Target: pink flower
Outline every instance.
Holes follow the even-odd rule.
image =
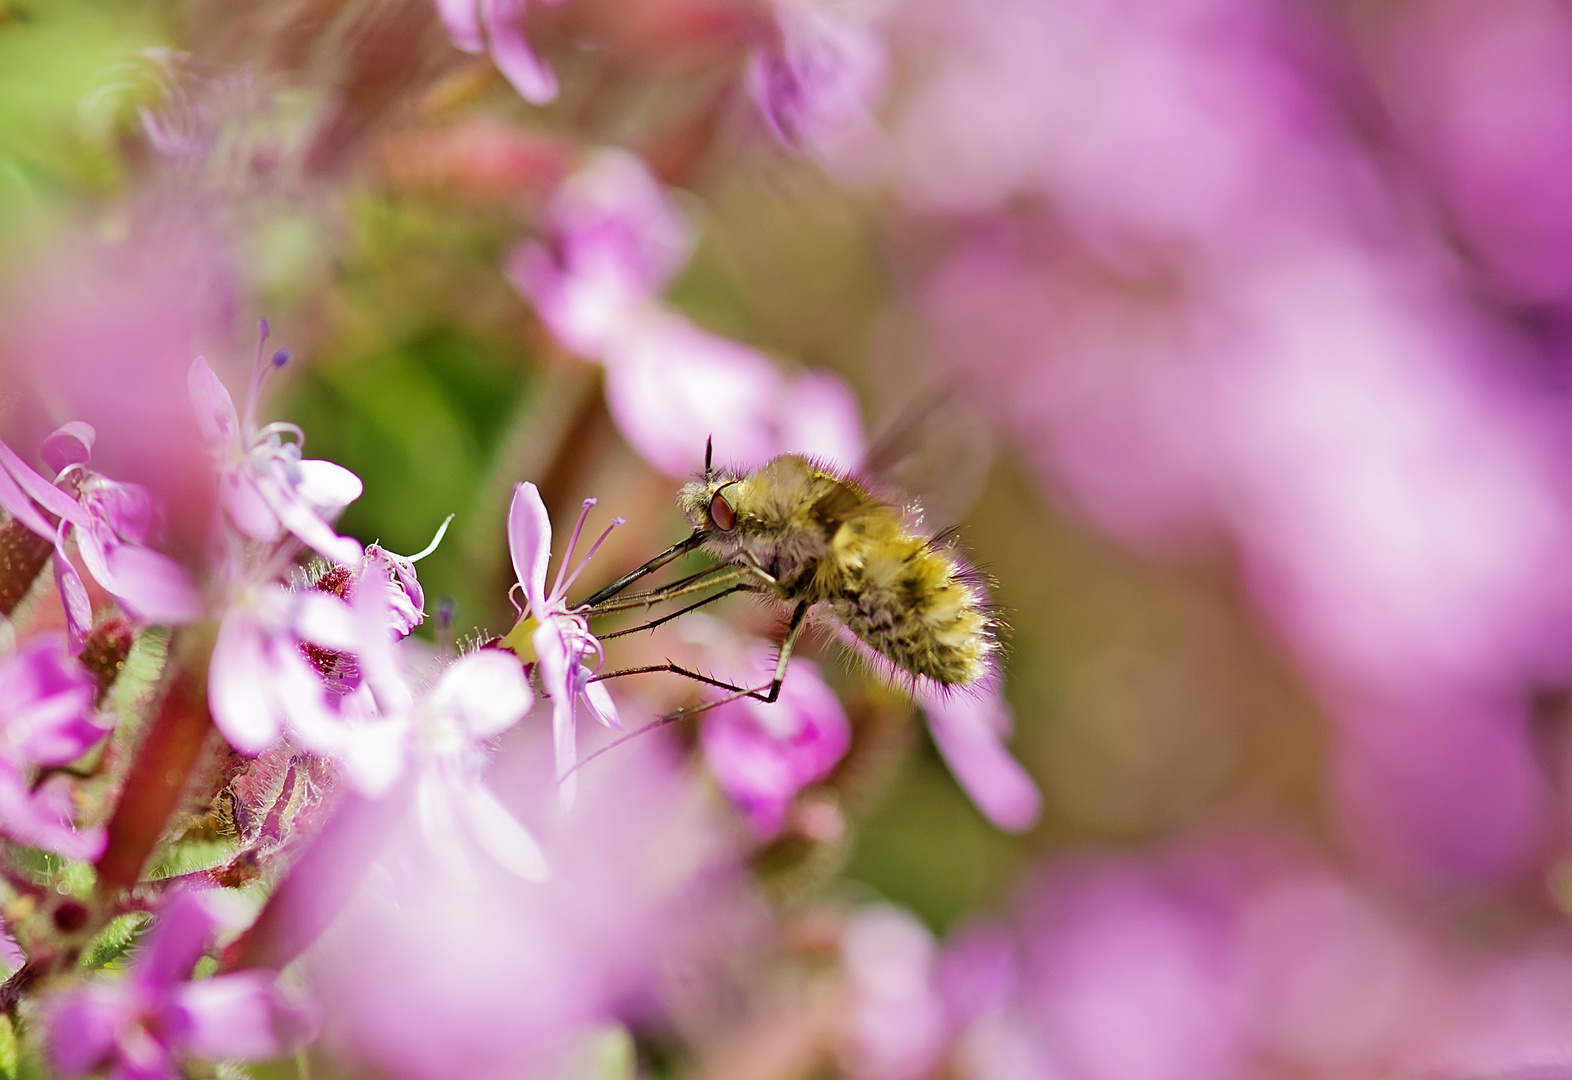
[[[676,312],[660,311],[647,314],[637,325],[637,333],[621,337],[606,353],[606,396],[608,408],[621,433],[645,460],[669,476],[682,477],[703,466],[705,438],[712,438],[727,460],[744,467],[760,465],[780,452],[781,442],[775,428],[785,381],[776,367],[760,353],[735,341],[709,333]]]
[[[402,592],[394,580],[370,571],[353,596],[353,649],[361,670],[361,682],[335,715],[312,715],[309,729],[297,719],[292,728],[304,746],[341,761],[350,786],[367,798],[410,798],[437,864],[460,880],[475,880],[468,853],[474,849],[518,877],[536,882],[549,873],[537,842],[487,788],[484,777],[491,740],[521,720],[532,704],[532,694],[514,655],[487,648],[463,656],[431,673],[409,672],[410,643],[394,640],[390,594]]]
[[[587,357],[600,357],[646,307],[658,298],[688,259],[693,242],[686,218],[639,158],[622,150],[596,150],[559,188],[549,209],[546,242],[523,241],[509,253],[505,267],[511,280],[532,303],[553,335],[567,347]]]
[[[403,638],[424,622],[424,592],[414,569],[414,563],[436,548],[448,526],[446,521],[426,551],[407,557],[390,552],[375,543],[367,547],[361,570],[361,579],[370,574],[381,575],[392,587],[387,589],[389,624],[395,638]],[[360,585],[357,579],[352,589]]]
[[[936,975],[937,950],[931,934],[912,915],[891,906],[879,906],[862,910],[849,920],[841,936],[841,954],[850,993],[846,1037],[842,1054],[848,1074],[858,1080],[916,1080],[933,1074],[949,1032]]]
[[[360,1073],[414,1079],[578,1076],[585,1070],[560,1061],[596,1030],[620,1017],[657,1023],[673,984],[689,984],[708,956],[735,940],[748,908],[739,891],[728,831],[659,734],[637,740],[585,772],[573,813],[562,814],[554,789],[555,754],[541,730],[519,727],[505,740],[492,771],[492,784],[510,813],[532,824],[550,859],[552,879],[537,885],[488,862],[477,863],[472,884],[426,870],[429,842],[414,820],[403,821],[336,925],[301,962],[310,986],[325,1008],[322,1049]]]
[[[209,669],[208,700],[215,724],[231,745],[245,754],[257,754],[273,745],[286,730],[307,735],[334,721],[329,686],[307,657],[307,646],[344,652],[356,648],[358,640],[349,607],[336,597],[318,590],[293,590],[276,583],[243,586],[236,592],[222,618]]]
[[[1042,797],[1034,781],[1003,745],[1013,726],[1012,713],[996,689],[971,693],[928,690],[919,695],[933,740],[961,786],[988,819],[1005,831],[1022,832],[1034,825],[1042,810]]]
[[[200,602],[188,572],[176,562],[146,546],[159,526],[159,514],[154,494],[143,486],[112,481],[86,468],[96,436],[92,426],[71,421],[46,438],[41,455],[58,473],[52,485],[0,442],[0,503],[22,524],[55,544],[54,569],[73,652],[79,652],[93,619],[89,597],[66,551],[67,540],[73,538],[88,572],[134,618],[147,623],[177,624],[200,615]],[[39,509],[57,517],[59,524],[52,527]],[[74,500],[61,486],[72,486],[78,493]]]
[[[1407,3],[1393,10],[1391,19],[1369,20],[1373,80],[1404,141],[1450,214],[1446,228],[1459,232],[1461,241],[1489,273],[1488,289],[1505,291],[1524,301],[1565,304],[1572,295],[1572,149],[1572,22],[1562,7],[1525,0],[1507,0],[1487,5],[1446,2]]]
[[[188,1056],[210,1060],[263,1060],[284,1054],[309,1041],[313,1025],[308,1015],[280,992],[272,972],[247,971],[192,981],[189,975],[216,931],[236,921],[234,895],[181,890],[166,899],[147,938],[121,979],[97,978],[56,998],[46,1009],[47,1049],[51,1064],[62,1077],[80,1077],[108,1071],[115,1080],[176,1080],[185,1074],[177,1062]]]
[[[706,762],[724,792],[733,800],[762,839],[778,835],[793,797],[803,788],[826,777],[845,754],[850,744],[850,727],[839,701],[810,661],[793,660],[777,701],[770,704],[745,698],[722,705],[707,714],[700,734]],[[755,649],[750,662],[725,673],[740,685],[759,685],[774,671],[774,656],[761,646]]]
[[[557,81],[551,70],[537,57],[522,33],[526,0],[435,0],[437,9],[455,46],[471,54],[489,51],[498,68],[525,99],[536,105],[544,105],[555,99],[558,89]]]
[[[354,567],[339,564],[328,569],[310,589],[289,588],[277,582],[241,583],[233,592],[220,624],[209,671],[208,695],[214,721],[233,747],[247,754],[258,754],[287,732],[311,748],[335,741],[328,733],[339,728],[342,699],[357,688],[360,674],[352,656],[360,649],[362,629],[349,603],[369,587],[381,605],[381,635],[398,641],[423,621],[424,596],[413,565],[436,547],[446,530],[446,521],[428,549],[411,557],[396,556],[373,543]]]
[[[886,87],[888,62],[881,40],[865,25],[827,5],[808,0],[777,0],[778,38],[767,47],[754,51],[746,74],[749,90],[773,133],[788,147],[813,154],[839,174],[847,173],[843,165],[879,146],[880,134],[871,111]]]
[[[123,226],[109,240],[105,231],[86,228],[60,234],[8,286],[0,323],[0,376],[17,445],[34,445],[55,425],[44,418],[60,416],[90,423],[99,435],[93,454],[95,469],[115,479],[140,483],[156,491],[168,519],[169,551],[182,554],[205,551],[213,519],[215,486],[190,405],[186,379],[191,357],[230,335],[241,289],[223,230],[212,228],[206,213],[213,201],[189,197],[189,189],[163,198],[131,198],[120,205]]]
[[[1159,873],[1132,860],[1099,859],[1062,862],[1054,866],[1031,901],[1022,929],[1026,942],[1026,999],[1035,1015],[1035,1027],[1070,1076],[1099,1080],[1224,1080],[1239,1076],[1242,1051],[1241,1000],[1236,979],[1234,944],[1226,926]]]
[[[594,672],[583,661],[593,655],[598,669],[602,651],[599,641],[589,631],[585,617],[567,606],[566,594],[620,518],[616,518],[570,575],[567,571],[589,510],[596,500],[586,500],[549,594],[545,588],[551,543],[551,524],[538,491],[532,483],[517,484],[507,520],[509,547],[518,582],[523,590],[534,627],[529,635],[546,694],[552,701],[557,768],[565,802],[572,800],[576,782],[572,772],[577,759],[575,705],[581,696],[594,716],[608,728],[623,729],[616,708],[603,684],[593,680]]]
[[[0,660],[0,831],[17,841],[76,859],[92,859],[101,853],[106,838],[102,828],[76,830],[70,822],[73,804],[70,787],[63,777],[35,788],[31,776],[39,766],[62,766],[78,759],[110,732],[94,715],[95,682],[90,673],[68,655],[60,639],[49,636],[32,640],[13,656]]]
[[[200,356],[189,369],[189,388],[196,419],[219,475],[221,502],[234,526],[246,537],[269,544],[278,541],[287,531],[332,562],[356,564],[362,552],[358,542],[335,534],[326,521],[361,495],[362,483],[353,474],[332,462],[301,458],[304,435],[295,425],[275,421],[258,429],[255,420],[256,399],[266,373],[287,361],[289,355],[281,350],[268,360],[262,355],[269,328],[263,319],[245,420],[242,425],[228,391]],[[293,436],[292,442],[283,440],[284,433]]]
[[[865,442],[855,396],[840,377],[820,370],[786,378],[771,360],[747,345],[710,333],[660,303],[661,294],[687,260],[692,243],[689,225],[663,188],[635,155],[602,149],[564,183],[550,210],[546,242],[522,242],[507,257],[506,270],[517,289],[533,303],[550,332],[570,350],[605,364],[607,405],[622,435],[647,461],[670,476],[684,476],[701,466],[706,435],[736,464],[750,468],[786,451],[809,452],[850,470],[860,464]]]

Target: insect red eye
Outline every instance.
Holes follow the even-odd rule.
[[[721,531],[730,532],[735,526],[735,510],[725,498],[718,493],[712,497],[709,509],[710,518]]]

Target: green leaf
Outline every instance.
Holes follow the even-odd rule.
[[[84,951],[79,964],[81,968],[89,970],[120,966],[120,962],[139,940],[141,933],[151,920],[147,913],[132,913],[115,918],[92,940]]]

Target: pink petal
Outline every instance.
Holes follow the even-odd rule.
[[[53,563],[57,588],[65,613],[71,654],[76,655],[82,651],[86,636],[91,630],[93,620],[91,604],[85,587],[57,539]]]
[[[41,448],[41,458],[58,474],[71,465],[85,465],[90,459],[96,436],[95,428],[82,421],[70,421],[63,425],[45,439]]]
[[[515,0],[481,0],[481,15],[490,39],[492,57],[498,68],[526,100],[537,105],[547,104],[557,97],[558,85],[555,76],[537,57],[527,42],[522,29],[524,4]]]
[[[142,621],[162,625],[177,625],[194,620],[202,614],[202,604],[191,576],[185,568],[167,556],[142,546],[127,544],[117,546],[106,554],[110,578],[100,582],[136,618]]]
[[[294,491],[269,476],[258,483],[257,490],[270,509],[287,530],[308,546],[332,562],[348,565],[358,564],[364,551],[357,541],[337,534],[319,515],[317,508],[309,504]]]
[[[617,274],[634,286],[641,301],[656,299],[688,260],[693,246],[692,229],[664,186],[637,155],[619,149],[601,148],[586,156],[585,163],[565,181],[551,209],[557,245],[565,251],[567,264],[576,274],[584,264],[617,268]]]
[[[479,0],[434,0],[439,14],[454,45],[465,52],[479,53],[485,50],[477,6]]]
[[[461,840],[467,834],[455,805],[455,789],[458,785],[436,770],[424,770],[419,775],[415,790],[414,809],[421,832],[441,874],[461,893],[476,893],[479,887],[468,846]]]
[[[722,789],[748,817],[758,834],[767,838],[779,831],[786,808],[800,789],[828,775],[850,746],[850,727],[841,704],[812,663],[794,660],[778,701],[770,704],[745,699],[714,709],[700,731],[705,760]],[[759,685],[775,665],[768,653],[761,649],[751,667],[743,674],[744,685]]]
[[[187,383],[198,428],[209,448],[215,451],[238,451],[240,444],[240,425],[231,395],[202,357],[197,357],[188,371]]]
[[[999,828],[1013,832],[1026,831],[1036,822],[1042,810],[1041,795],[1034,781],[1003,745],[1001,732],[1008,727],[1008,709],[999,697],[968,693],[942,694],[935,691],[923,702],[931,735],[957,780],[981,812]]]
[[[615,704],[603,682],[597,681],[589,681],[590,672],[586,669],[581,669],[585,680],[582,691],[588,705],[598,720],[607,727],[619,731],[625,730],[617,711]]]
[[[276,642],[268,659],[267,682],[268,697],[273,717],[282,719],[292,732],[300,733],[329,731],[346,727],[342,717],[330,708],[324,681],[317,669],[295,648],[293,640],[283,637]],[[326,753],[326,748],[313,745],[313,749]],[[303,743],[312,741],[303,737]]]
[[[0,467],[0,505],[26,527],[39,536],[52,539],[57,531],[37,510],[31,501],[5,468]]]
[[[290,729],[302,735],[302,744],[340,762],[350,786],[359,794],[371,799],[384,799],[404,775],[409,763],[409,726],[401,720],[383,720],[354,725],[336,724],[338,730],[327,732],[331,737],[318,746],[298,727],[299,716],[293,716]]]
[[[47,696],[91,685],[91,680],[82,666],[68,656],[58,636],[46,634],[27,639],[14,655],[0,662],[0,704]]]
[[[140,544],[148,544],[161,524],[161,509],[156,495],[149,489],[141,485],[108,481],[96,476],[89,487],[89,497],[84,499],[90,515],[99,523],[98,528],[106,527],[115,537]]]
[[[92,528],[76,530],[77,549],[88,574],[108,590],[108,582],[113,581],[113,574],[109,567],[105,540],[101,534],[101,525]]]
[[[859,405],[854,393],[844,379],[828,371],[812,371],[800,375],[790,383],[780,403],[781,450],[803,454],[846,471],[855,470],[861,466],[867,449]]]
[[[634,288],[628,274],[599,272],[600,267],[561,267],[551,253],[538,243],[526,241],[515,246],[505,259],[505,272],[516,289],[529,300],[553,337],[574,353],[589,359],[599,359],[633,316],[639,305],[650,299],[643,290]]]
[[[470,734],[477,738],[486,738],[506,730],[526,714],[532,703],[532,695],[518,660],[513,654],[494,649],[483,649],[460,658],[445,671],[430,697],[430,706],[442,712],[462,718]]]
[[[268,662],[263,641],[264,631],[249,613],[234,608],[221,623],[210,662],[208,688],[209,703],[215,724],[230,744],[243,753],[255,755],[275,743],[281,733],[279,722],[271,706],[268,682]]]
[[[549,879],[550,873],[544,853],[531,835],[485,786],[477,781],[463,786],[453,792],[455,805],[476,844],[497,863],[518,877],[530,881],[541,882]]]
[[[11,728],[10,739],[19,738],[30,762],[43,765],[60,765],[73,761],[102,739],[110,730],[95,721],[93,707],[95,688],[84,670],[82,684],[19,705],[5,722]]]
[[[0,764],[0,832],[23,844],[54,852],[71,859],[92,860],[102,855],[108,837],[102,828],[79,830],[72,825],[69,817],[73,804],[68,782],[47,783],[35,793],[28,790],[21,775],[9,764]]]
[[[145,985],[164,986],[186,979],[201,956],[208,942],[220,925],[220,909],[207,903],[204,893],[189,889],[180,889],[167,897],[158,911],[145,943],[132,962],[135,974]]]
[[[116,1042],[116,1032],[126,1011],[122,1004],[123,987],[98,983],[85,986],[56,999],[46,1010],[46,1047],[50,1065],[63,1076],[78,1077],[101,1071],[113,1060]]]
[[[88,516],[77,500],[67,495],[28,466],[4,443],[0,441],[0,472],[8,472],[29,498],[57,517],[79,527],[86,527],[89,522]]]
[[[508,536],[510,553],[517,579],[523,585],[530,608],[544,624],[544,606],[546,599],[546,579],[551,543],[551,523],[538,490],[531,482],[524,482],[516,485],[508,519]]]
[[[403,678],[388,630],[391,622],[387,588],[356,588],[352,594],[352,606],[356,622],[357,653],[364,678],[384,713],[399,713],[413,703],[413,694]]]
[[[184,1048],[194,1056],[211,1060],[234,1060],[257,1061],[277,1057],[306,1043],[315,1028],[309,1015],[283,998],[276,987],[276,977],[270,972],[250,971],[215,976],[183,984],[177,991],[176,1002],[184,1022],[179,1025],[186,1033]]]
[[[561,796],[565,804],[571,804],[576,790],[576,778],[568,775],[576,763],[576,742],[574,704],[577,695],[571,681],[571,673],[578,661],[552,619],[539,626],[531,637],[539,663],[542,685],[553,703],[553,731],[557,773],[561,786]]]
[[[242,470],[236,470],[220,475],[219,486],[220,501],[237,529],[246,536],[259,541],[270,542],[277,540],[282,534],[283,526],[262,495],[254,478]]]
[[[607,357],[606,392],[609,409],[623,436],[647,461],[670,476],[685,476],[702,467],[706,437],[712,437],[718,459],[751,469],[781,452],[774,428],[783,385],[778,370],[759,353],[739,343],[703,331],[676,313],[663,312],[647,315],[617,343]]]

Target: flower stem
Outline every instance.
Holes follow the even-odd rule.
[[[19,521],[13,519],[0,526],[0,616],[9,617],[28,592],[48,561],[54,547],[49,540],[39,536]]]
[[[99,889],[108,891],[134,886],[178,803],[187,778],[212,727],[202,681],[185,668],[175,675],[158,713],[137,752],[114,813],[108,825],[109,844],[97,865]]]

